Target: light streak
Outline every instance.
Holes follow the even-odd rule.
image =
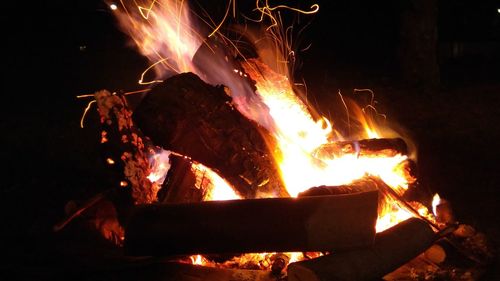
[[[158,1],[154,0],[153,0],[150,5],[149,8],[145,8],[141,6],[138,6],[138,9],[142,17],[147,20],[149,19],[149,16],[155,3]],[[145,15],[144,12],[144,11],[147,11]]]
[[[143,82],[144,78],[144,77],[149,70],[155,67],[155,66],[168,60],[169,59],[166,58],[162,59],[149,66],[148,68],[143,71],[138,82],[141,85],[146,85],[150,84],[159,83],[163,82],[163,80],[154,80],[146,82]]]
[[[232,5],[230,4],[235,0],[230,0],[227,7],[225,14],[222,20],[218,26],[216,26],[216,27],[208,37],[212,37],[215,33],[217,33],[220,28],[226,20],[229,13],[230,9]],[[234,10],[234,4],[233,6],[233,12]]]
[[[85,109],[80,121],[80,127],[83,128],[84,128],[84,123],[83,125],[85,117],[90,108],[92,104],[97,102],[98,101],[94,100],[90,102],[89,102],[86,108]]]

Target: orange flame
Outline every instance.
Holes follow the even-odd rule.
[[[144,82],[143,80],[146,73],[150,68],[154,68],[158,77],[163,77],[170,73],[171,74],[192,71],[194,67],[191,61],[195,53],[203,41],[202,38],[193,26],[192,21],[192,16],[186,1],[182,0],[143,1],[139,0],[133,1],[120,1],[122,5],[123,9],[115,10],[114,13],[118,20],[119,25],[131,36],[140,52],[150,60],[152,64],[141,76],[139,83],[144,84],[161,81],[157,80],[149,82]]]

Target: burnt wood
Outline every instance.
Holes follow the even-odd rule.
[[[354,194],[334,196],[317,196],[298,198],[281,198],[217,201],[179,204],[145,205],[137,206],[126,228],[124,248],[128,255],[155,256],[228,253],[310,251],[326,251],[370,246],[373,242],[377,212],[378,190]]]
[[[169,159],[170,167],[164,182],[163,181],[162,187],[158,193],[158,202],[162,202],[166,203],[171,202],[181,203],[194,202],[200,202],[203,198],[203,190],[196,188],[196,176],[192,170],[192,162],[188,159],[184,157],[170,154]]]
[[[415,218],[411,218],[387,230],[376,235],[373,246],[362,249],[350,251],[332,253],[315,259],[293,263],[288,266],[288,280],[293,281],[327,281],[347,280],[351,281],[358,280],[376,280],[395,270],[427,249],[435,242],[438,237],[427,223],[422,220]]]
[[[408,155],[408,148],[406,142],[400,138],[381,138],[377,139],[368,139],[334,142],[323,145],[317,149],[316,154],[321,157],[333,158],[337,158],[347,154],[357,154],[361,156],[380,156],[391,157],[399,154],[404,155]]]
[[[229,89],[222,86],[215,87],[204,82],[197,76],[191,73],[185,73],[171,77],[151,90],[134,111],[133,118],[142,132],[146,135],[156,144],[167,150],[175,151],[207,166],[216,171],[232,185],[243,198],[269,197],[286,197],[288,194],[280,177],[271,149],[274,149],[269,133],[262,127],[246,118],[233,106],[231,97],[225,92]]]
[[[321,186],[313,187],[298,194],[298,197],[316,196],[337,195],[349,194],[369,191],[372,190],[380,190],[380,185],[385,184],[379,178],[373,177],[364,177],[351,183],[346,185],[332,186],[323,185]]]

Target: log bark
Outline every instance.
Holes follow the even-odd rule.
[[[154,88],[143,100],[135,110],[133,117],[141,130],[146,135],[157,145],[189,157],[220,173],[237,191],[243,198],[252,198],[269,196],[278,197],[284,197],[288,196],[281,179],[271,151],[275,147],[270,143],[271,138],[268,132],[257,124],[244,117],[239,111],[234,108],[231,99],[226,92],[227,88],[221,86],[215,87],[205,83],[195,75],[191,73],[184,73],[168,79]]]
[[[125,230],[125,250],[128,255],[156,256],[202,254],[262,252],[315,251],[326,251],[371,246],[375,233],[377,214],[378,191],[371,191],[357,194],[334,196],[318,196],[299,198],[281,198],[217,201],[186,204],[138,205]]]
[[[395,270],[430,247],[437,238],[437,236],[425,221],[415,218],[411,218],[387,230],[376,235],[374,243],[372,247],[350,251],[333,253],[325,256],[310,260],[293,263],[288,266],[288,280],[293,281],[306,281],[347,280],[351,281],[356,280],[375,280]]]
[[[131,117],[132,113],[128,106],[127,101],[123,95],[113,94],[106,90],[102,90],[94,94],[97,104],[102,126],[101,139],[101,145],[106,158],[114,163],[114,169],[118,175],[113,183],[116,187],[120,187],[121,182],[126,183],[121,186],[126,187],[125,190],[131,194],[131,202],[139,204],[150,203],[156,201],[156,197],[159,186],[148,179],[148,176],[151,172],[148,159],[154,154],[154,148],[136,127]]]

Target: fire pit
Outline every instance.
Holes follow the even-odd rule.
[[[216,26],[206,39],[192,24],[190,11],[183,1],[170,0],[143,6],[126,2],[117,14],[119,22],[134,40],[141,52],[151,60],[151,66],[141,75],[140,84],[149,85],[139,92],[113,93],[103,89],[93,94],[102,125],[101,138],[105,161],[115,172],[115,187],[68,211],[68,217],[53,228],[59,232],[76,217],[91,209],[101,210],[103,202],[107,202],[108,218],[97,225],[98,229],[129,257],[151,257],[170,274],[169,280],[189,280],[192,276],[204,280],[370,280],[383,277],[388,280],[443,278],[454,279],[475,278],[492,257],[482,236],[469,226],[458,223],[449,205],[438,197],[417,201],[411,197],[420,189],[415,174],[416,165],[404,139],[389,128],[382,126],[372,100],[366,105],[355,104],[346,97],[342,99],[349,121],[350,135],[344,135],[326,118],[317,113],[302,97],[290,74],[290,47],[280,32],[279,18],[274,11],[281,8],[305,14],[317,12],[316,4],[306,11],[283,6],[256,6],[261,16],[272,22],[260,33],[234,28],[252,47],[252,54],[246,54]],[[452,255],[467,261],[465,268],[445,261]],[[144,81],[150,69],[156,70],[157,80]],[[134,105],[127,99],[132,94],[144,95]],[[374,95],[370,90],[363,90],[366,95]]]

